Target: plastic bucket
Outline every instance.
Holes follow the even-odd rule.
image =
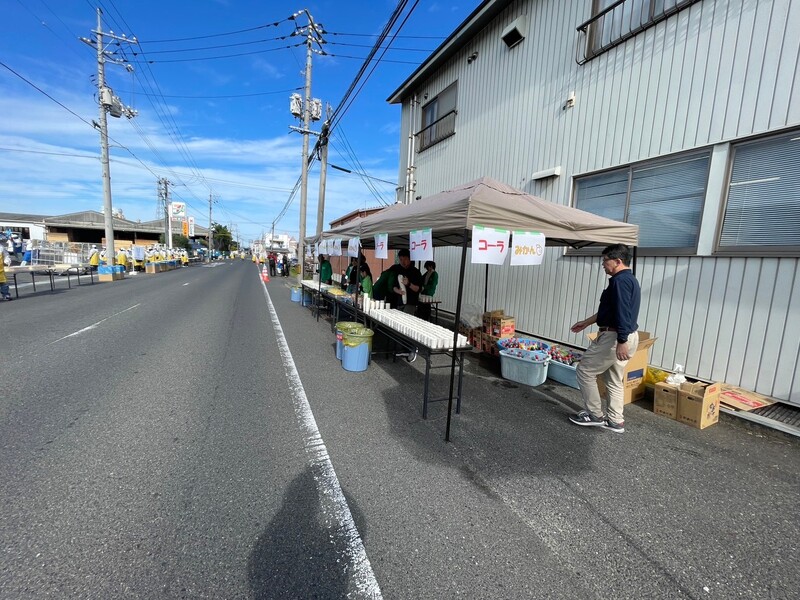
[[[365,371],[369,363],[371,347],[371,343],[374,332],[370,329],[362,328],[352,330],[344,334],[342,352],[342,365],[345,370],[352,371]]]
[[[348,322],[344,321],[336,324],[335,332],[336,334],[336,356],[340,361],[342,358],[343,338],[345,333],[357,329],[362,329],[364,328],[363,324],[355,322]]]
[[[303,295],[303,305],[306,306],[310,306],[312,303],[312,297],[310,292],[304,292]]]
[[[294,302],[300,302],[302,297],[302,292],[300,287],[292,287],[291,290],[291,301]]]
[[[530,386],[539,386],[547,379],[550,358],[547,352],[518,349],[506,349],[500,351],[501,363],[501,369],[503,378]]]

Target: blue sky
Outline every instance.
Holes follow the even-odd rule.
[[[97,6],[103,10],[103,30],[138,38],[139,46],[122,44],[134,72],[107,62],[105,79],[124,103],[139,112],[134,119],[108,117],[113,207],[129,219],[146,221],[158,218],[157,178],[170,179],[172,200],[187,202],[189,215],[207,226],[209,194],[214,194],[213,220],[233,227],[245,243],[271,230],[298,236],[300,192],[281,216],[300,173],[302,136],[288,129],[300,124],[289,112],[289,95],[304,88],[305,45],[291,32],[307,23],[306,17],[287,18],[304,8],[325,28],[326,56],[313,56],[312,96],[337,108],[398,3],[380,0],[324,0],[306,4],[237,0],[160,1],[146,0],[4,0],[0,34],[0,212],[56,214],[103,209],[99,134],[90,124],[98,119],[96,96],[97,61],[95,50],[77,38],[95,36]],[[393,203],[395,185],[398,175],[400,107],[385,100],[480,3],[476,0],[452,3],[410,0],[397,23],[408,19],[337,125],[331,140],[329,163],[373,176],[369,187],[361,177],[329,168],[324,224],[355,209]],[[317,230],[318,164],[310,172],[306,234]]]

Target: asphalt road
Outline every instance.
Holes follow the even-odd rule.
[[[454,418],[451,444],[443,442],[445,404],[433,405],[428,421],[421,418],[422,365],[378,357],[361,373],[345,372],[335,358],[330,325],[291,300],[285,279],[275,278],[264,287],[253,264],[241,261],[126,278],[120,282],[29,293],[0,306],[5,351],[0,358],[0,598],[578,598],[798,598],[800,587],[800,443],[725,422],[702,432],[652,414],[645,403],[627,408],[625,435],[575,427],[565,420],[576,392],[554,383],[532,389],[504,382],[472,359],[467,371],[463,414]],[[441,370],[432,379],[439,392],[447,390],[447,375]]]

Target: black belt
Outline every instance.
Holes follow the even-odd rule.
[[[608,327],[602,326],[598,328],[598,331],[602,333],[603,332],[612,331],[610,332],[615,332],[618,330],[617,329],[613,327]]]

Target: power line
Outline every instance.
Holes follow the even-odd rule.
[[[183,38],[178,38],[158,40],[149,40],[148,43],[162,43],[188,41],[192,41],[202,39],[206,39],[240,34],[277,26],[285,22],[291,21],[295,19],[295,15],[291,15],[290,17],[271,23],[234,31],[196,36]]]
[[[0,61],[0,66],[5,68],[32,87],[51,100],[94,129],[94,123],[88,121],[46,92],[35,84],[7,65],[4,62]]]
[[[136,60],[137,63],[156,64],[173,63],[192,62],[208,60],[215,60],[260,54],[298,47],[304,45],[303,43],[296,44],[249,52],[213,56],[179,59],[157,60],[152,60],[148,59],[142,60]],[[143,57],[145,55],[141,53]]]
[[[300,87],[299,87],[269,92],[264,92],[245,94],[219,95],[217,96],[199,96],[177,95],[161,95],[162,98],[187,99],[226,99],[248,97],[264,96],[282,94],[297,91],[303,89]],[[153,94],[149,94],[145,92],[138,92],[144,96],[156,96]],[[120,93],[135,93],[129,90],[125,90]]]

